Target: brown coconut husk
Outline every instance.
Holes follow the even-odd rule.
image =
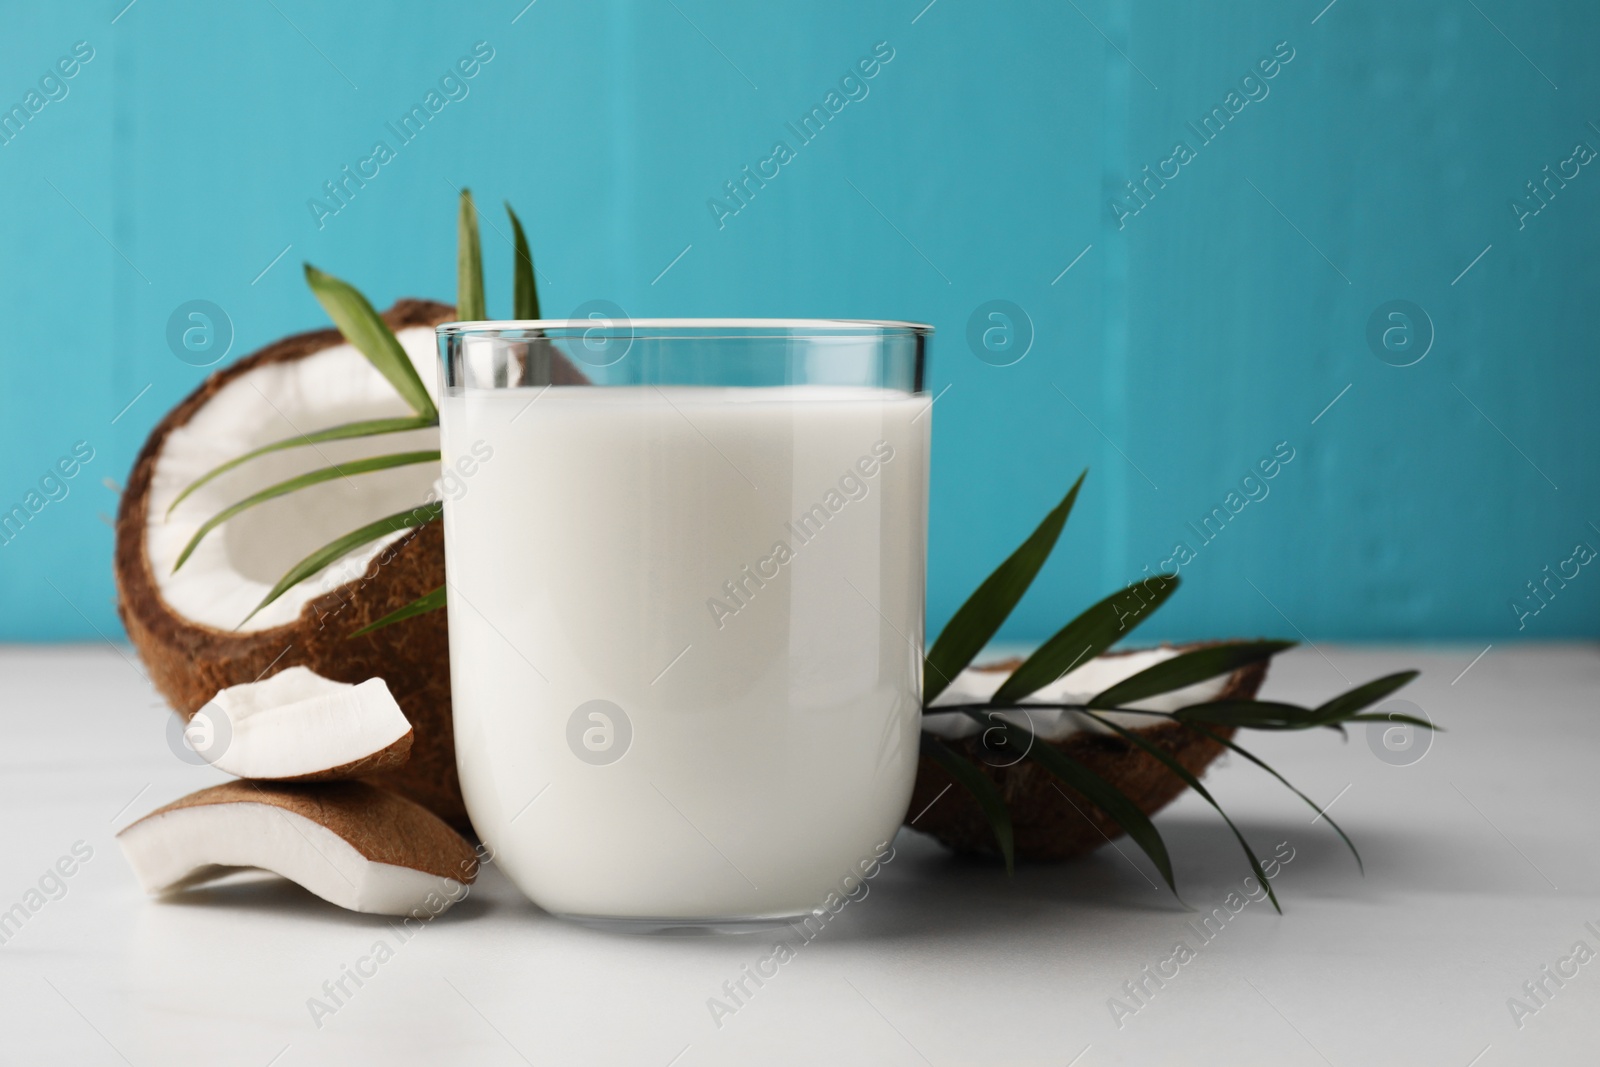
[[[1061,860],[1083,855],[1125,833],[1106,813],[1030,759],[1002,767],[992,766],[977,734],[970,738],[941,740],[975,765],[1000,790],[1013,822],[1015,855],[1018,859]],[[1187,785],[1153,756],[1118,736],[1081,731],[1055,743],[1038,739],[1034,744],[1048,744],[1116,787],[1148,815],[1153,815],[1183,792]],[[916,829],[926,832],[957,852],[999,856],[992,826],[969,791],[958,786],[939,796],[955,780],[926,754],[920,758],[918,774],[909,809]],[[1225,747],[1178,723],[1158,722],[1135,732],[1167,753],[1197,778]],[[1266,674],[1266,661],[1235,670],[1214,700],[1253,700]],[[1013,660],[976,668],[997,671],[1013,671],[1022,661]],[[1210,727],[1217,736],[1232,739],[1233,727]],[[1202,644],[1176,646],[1185,652]]]
[[[401,866],[468,884],[475,880],[479,864],[472,846],[444,822],[407,799],[364,782],[349,781],[308,784],[235,780],[197,791],[161,807],[119,831],[119,837],[145,823],[175,811],[213,805],[248,804],[267,805],[302,817],[332,831],[372,862]]]
[[[419,803],[462,831],[470,828],[457,777],[452,728],[446,611],[431,612],[352,640],[349,634],[445,584],[443,524],[430,521],[379,554],[363,576],[309,602],[294,623],[267,630],[242,633],[201,625],[177,616],[160,595],[145,548],[150,477],[169,433],[182,426],[228,382],[264,364],[294,361],[345,342],[337,331],[329,329],[289,336],[211,375],[155,427],[136,460],[118,512],[114,563],[119,613],[130,638],[147,667],[153,685],[186,721],[224,687],[251,682],[293,665],[303,665],[328,678],[351,684],[382,676],[416,732],[406,763],[374,774],[371,780]],[[382,315],[392,330],[435,325],[455,318],[451,305],[403,298]]]

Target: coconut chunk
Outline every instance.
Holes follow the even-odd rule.
[[[220,877],[239,868],[257,868],[277,873],[338,906],[355,911],[389,915],[436,914],[463,897],[477,870],[477,858],[469,843],[426,809],[397,795],[360,781],[293,785],[235,781],[202,790],[156,810],[119,832],[117,840],[146,893],[167,894]]]
[[[241,778],[292,781],[311,781],[361,777],[406,763],[413,740],[413,729],[381,677],[353,684],[326,679],[306,667],[294,665],[264,680],[223,688],[198,715],[221,717],[210,726],[217,753],[202,752],[215,767]]]

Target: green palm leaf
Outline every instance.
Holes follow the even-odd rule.
[[[1340,729],[1345,722],[1382,722],[1403,723],[1440,732],[1445,731],[1427,720],[1399,713],[1371,712],[1366,713],[1346,712],[1337,718],[1329,718],[1325,714],[1298,705],[1254,700],[1207,702],[1178,709],[1171,717],[1184,722],[1199,722],[1264,730],[1300,730],[1321,727]]]
[[[1313,718],[1311,709],[1288,703],[1252,700],[1225,700],[1206,702],[1181,708],[1172,714],[1174,718],[1183,722],[1202,722],[1215,725],[1244,727],[1269,730],[1305,729],[1320,725]]]
[[[1005,859],[1005,873],[1016,873],[1016,852],[1011,824],[1011,811],[1005,805],[1005,800],[995,785],[973,762],[945,744],[931,734],[922,734],[922,753],[943,768],[977,801],[995,834],[995,838]]]
[[[1168,753],[1136,732],[1109,720],[1102,715],[1091,712],[1098,722],[1156,758],[1210,804],[1224,820],[1251,862],[1253,871],[1258,875],[1277,911],[1281,914],[1282,910],[1263,868],[1248,842],[1221,806],[1197,778]]]
[[[197,489],[219,476],[259,456],[282,450],[332,441],[424,429],[437,425],[437,420],[416,416],[368,420],[343,424],[309,434],[288,438],[262,446],[226,462],[207,472],[184,489],[170,505],[166,513],[168,518],[179,504]]]
[[[519,320],[537,320],[540,316],[538,294],[532,258],[525,232],[515,212],[507,201],[505,205],[513,229],[514,253],[513,318]]]
[[[1348,847],[1358,864],[1358,868],[1364,875],[1364,864],[1352,840],[1327,812],[1292,784],[1282,775],[1262,760],[1230,739],[1215,733],[1198,724],[1190,722],[1186,724],[1191,729],[1203,735],[1237,753],[1269,773],[1327,821]]]
[[[393,332],[361,293],[349,284],[306,263],[305,273],[310,288],[346,340],[359,350],[396,390],[417,415],[435,422],[438,416],[437,410],[414,366]]]
[[[1350,721],[1356,712],[1380,701],[1415,679],[1420,672],[1411,670],[1396,673],[1373,680],[1332,699],[1315,709],[1314,716],[1319,724]]]
[[[1018,755],[1032,759],[1055,777],[1081,794],[1126,832],[1150,859],[1176,897],[1177,893],[1171,860],[1163,840],[1147,815],[1121,791],[1084,765],[1070,758],[1048,743],[1040,743],[1031,730],[999,719],[991,720],[984,711],[967,711],[969,716],[986,728],[999,727],[1003,732],[1005,748]]]
[[[1069,515],[1086,474],[1085,470],[1060,502],[1013,554],[991,573],[950,619],[926,656],[924,676],[924,703],[931,703],[988,643],[1023,596],[1053,549]]]
[[[1050,638],[1010,675],[990,700],[995,704],[1014,703],[1056,680],[1078,665],[1091,661],[1146,619],[1179,588],[1180,580],[1176,575],[1158,575],[1162,582],[1145,600],[1139,590],[1147,590],[1152,579],[1111,595],[1089,608]]]
[[[936,762],[972,794],[990,823],[1003,856],[1008,874],[1014,873],[1014,832],[1008,809],[997,787],[978,767],[931,735],[924,733],[921,737],[921,751]]]
[[[1090,706],[1108,708],[1183,688],[1223,674],[1229,674],[1242,667],[1267,659],[1294,645],[1291,641],[1272,640],[1233,643],[1196,649],[1164,660],[1108,688],[1090,701]]]
[[[383,616],[349,635],[351,639],[369,634],[377,630],[412,617],[428,613],[446,607],[447,592],[445,586],[441,586],[431,592]]]
[[[185,546],[173,567],[174,574],[183,565],[206,535],[218,526],[247,509],[306,487],[336,478],[423,463],[438,463],[441,455],[435,450],[402,453],[365,458],[351,461],[343,465],[317,469],[268,487],[230,506],[206,521]]]
[[[1339,722],[1370,722],[1403,723],[1431,730],[1437,732],[1446,732],[1443,727],[1438,726],[1427,720],[1399,713],[1372,712],[1351,715]]]
[[[354,549],[382,537],[405,529],[418,527],[440,516],[444,507],[441,502],[426,504],[383,518],[344,535],[307,556],[292,567],[240,625],[243,624],[298,583],[310,577]]]
[[[457,317],[463,321],[477,321],[487,319],[483,285],[482,261],[476,210],[470,189],[461,190],[458,220],[458,244]]]

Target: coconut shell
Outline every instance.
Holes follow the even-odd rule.
[[[999,788],[1013,821],[1015,855],[1020,859],[1061,860],[1083,855],[1121,835],[1125,832],[1104,812],[1031,759],[1000,768],[988,762],[978,734],[968,738],[940,740],[970,761]],[[1035,744],[1048,744],[1111,783],[1148,815],[1153,815],[1183,792],[1186,785],[1155,757],[1114,735],[1080,731],[1054,743],[1038,738]],[[926,832],[957,852],[999,856],[991,825],[970,793],[959,786],[940,796],[955,781],[937,762],[923,755],[908,811],[920,813],[913,828]],[[1135,731],[1166,752],[1197,778],[1225,747],[1178,723],[1162,722]],[[1214,700],[1252,700],[1267,672],[1265,661],[1235,670]],[[1014,660],[977,669],[1010,671],[1021,663]],[[1213,734],[1232,739],[1234,727],[1211,727]],[[1186,651],[1199,645],[1179,646]]]
[[[358,781],[299,784],[236,780],[197,791],[153,811],[119,832],[119,837],[140,824],[173,811],[210,805],[262,804],[281,809],[328,828],[372,862],[405,867],[470,885],[476,877],[479,862],[471,845],[453,830],[403,797]]]
[[[212,374],[154,428],[136,460],[118,511],[114,564],[119,615],[156,688],[186,721],[224,687],[251,682],[297,664],[336,681],[355,683],[381,676],[415,730],[408,762],[373,775],[371,780],[423,805],[461,831],[470,828],[457,777],[453,740],[446,611],[431,612],[352,640],[349,634],[445,584],[443,524],[431,521],[383,550],[361,577],[310,601],[292,624],[255,632],[220,630],[182,618],[164,601],[152,571],[145,543],[150,482],[155,463],[170,433],[182,426],[226,384],[261,365],[294,361],[345,342],[338,332],[330,329],[289,336]],[[454,308],[437,302],[402,299],[382,315],[392,330],[434,325],[454,319]]]

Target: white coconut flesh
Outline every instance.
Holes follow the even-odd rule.
[[[167,894],[226,876],[241,868],[256,868],[279,874],[339,907],[354,911],[390,915],[407,915],[419,910],[436,912],[462,896],[465,883],[404,865],[371,861],[334,829],[296,813],[265,803],[236,802],[183,808],[157,813],[134,824],[119,834],[119,842],[144,891],[152,895]]]
[[[1179,654],[1181,650],[1163,648],[1100,657],[1080,666],[1018,703],[1083,703],[1121,681]],[[965,713],[937,713],[941,706],[987,702],[1001,686],[1010,672],[969,668],[958,675],[925,714],[923,729],[942,737],[963,738],[978,734],[986,728]],[[1082,731],[1109,733],[1107,728],[1082,712],[1047,708],[999,712],[996,717],[1018,726],[1031,727],[1038,737],[1055,741]],[[1216,698],[1228,684],[1228,674],[1124,706],[1146,710],[1168,712]],[[1162,721],[1150,716],[1113,712],[1105,718],[1126,728],[1146,727]]]
[[[290,779],[329,774],[403,745],[408,752],[412,728],[383,680],[376,677],[355,685],[329,680],[302,666],[289,667],[264,680],[223,689],[196,716],[204,717],[205,737],[217,747],[215,752],[196,750],[219,769],[242,779]]]
[[[200,487],[167,518],[168,506],[194,481],[217,466],[262,445],[345,423],[413,414],[394,389],[353,346],[343,343],[297,360],[262,365],[224,385],[185,425],[172,430],[153,466],[149,492],[146,548],[158,590],[170,609],[185,620],[223,630],[259,631],[294,622],[306,602],[360,576],[372,559],[406,530],[360,547],[291,590],[240,626],[288,569],[319,548],[358,527],[423,503],[441,473],[437,464],[428,463],[338,478],[255,506],[211,531],[176,574],[172,565],[204,521],[255,492],[305,472],[368,456],[438,449],[437,428],[286,449],[254,459]],[[436,397],[436,340],[432,327],[412,327],[396,334],[430,393]]]

